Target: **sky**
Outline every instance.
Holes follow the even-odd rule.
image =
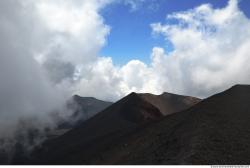
[[[99,99],[114,102],[132,92],[160,94],[166,92],[205,98],[229,88],[236,84],[250,84],[250,57],[249,53],[250,43],[250,5],[248,0],[193,0],[187,1],[177,0],[45,0],[0,0],[0,7],[0,138],[13,137],[16,132],[22,133],[21,128],[26,127],[24,120],[29,120],[33,129],[35,125],[41,132],[46,126],[55,127],[55,120],[51,112],[58,112],[61,117],[66,117],[71,114],[65,107],[65,103],[75,94],[88,97],[95,97]]]
[[[127,62],[132,59],[138,59],[146,63],[150,63],[150,57],[151,49],[155,46],[162,46],[165,50],[169,52],[173,50],[171,43],[167,43],[161,36],[151,36],[151,28],[149,25],[154,22],[164,22],[167,14],[170,14],[174,12],[183,11],[190,9],[205,3],[210,3],[216,8],[220,8],[226,6],[228,0],[191,0],[187,1],[179,0],[145,0],[147,1],[134,0],[136,5],[133,6],[129,4],[119,3],[115,3],[107,7],[101,11],[101,15],[104,17],[105,23],[111,26],[111,32],[107,39],[107,43],[101,51],[101,55],[107,56],[111,56],[115,64],[121,65]],[[246,14],[246,16],[250,17],[250,9],[249,11],[250,2],[247,0],[240,0],[239,6],[242,11]]]

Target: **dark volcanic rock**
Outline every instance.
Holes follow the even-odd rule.
[[[250,86],[238,85],[226,91],[213,96],[184,111],[166,116],[157,122],[152,122],[126,133],[122,132],[128,129],[127,125],[133,126],[139,122],[144,121],[144,117],[127,116],[124,118],[122,110],[120,105],[115,104],[87,122],[80,127],[59,138],[54,142],[44,147],[48,147],[48,152],[40,153],[42,156],[47,155],[47,157],[43,157],[40,163],[61,164],[250,164],[249,158],[250,154]],[[129,101],[124,99],[119,102],[129,109],[137,112],[142,110],[131,109]],[[138,101],[135,96],[133,100],[134,106],[142,108],[136,103],[144,101]],[[143,105],[144,109],[149,109],[153,110],[150,105]],[[64,147],[67,143],[68,147]]]
[[[219,164],[250,164],[249,158],[250,154],[250,86],[238,85],[226,91],[208,98],[195,106],[185,111],[170,115],[166,117],[162,120],[149,126],[146,128],[135,133],[108,152],[103,155],[103,160],[96,158],[94,163],[103,164],[211,164],[215,165]],[[126,148],[122,148],[122,143],[126,142]]]
[[[40,159],[34,163],[43,164],[69,164],[90,163],[93,156],[97,154],[101,151],[105,152],[104,151],[111,147],[112,144],[119,142],[121,138],[125,135],[129,134],[140,127],[150,122],[158,119],[162,117],[161,112],[155,107],[141,98],[135,93],[131,93],[131,94],[122,99],[96,115],[69,132],[62,136],[52,140],[46,142],[43,147],[33,153]]]
[[[16,135],[13,139],[7,140],[9,139],[4,139],[0,140],[0,145],[4,147],[0,149],[0,164],[25,164],[32,157],[31,152],[33,147],[35,147],[41,143],[45,140],[50,140],[60,136],[64,134],[70,130],[83,122],[88,119],[92,117],[112,104],[111,102],[102,101],[95,98],[89,97],[81,97],[75,94],[66,106],[71,110],[73,110],[73,114],[67,118],[62,118],[55,112],[52,117],[55,117],[55,120],[59,122],[57,128],[53,129],[45,128],[44,132],[40,132],[33,128],[31,124],[30,120],[21,120],[20,124],[24,124],[23,125],[18,126],[24,130],[17,131]],[[7,148],[5,144],[10,144]]]
[[[164,92],[163,94],[159,95],[155,95],[147,93],[143,94],[140,94],[138,95],[156,107],[161,111],[163,115],[168,115],[177,112],[185,110],[198,103],[202,100],[194,97],[179,95]]]
[[[37,164],[102,164],[109,163],[108,159],[112,160],[112,163],[115,163],[127,146],[129,138],[133,135],[135,135],[160,120],[169,113],[179,112],[174,110],[178,109],[187,108],[196,103],[199,99],[194,99],[195,101],[189,105],[185,104],[185,99],[190,99],[190,97],[184,97],[171,94],[171,96],[165,94],[157,96],[146,94],[140,94],[132,93],[104,110],[92,118],[81,124],[79,126],[65,134],[55,139],[48,141],[39,149],[34,152],[35,158],[32,163]],[[171,107],[171,110],[167,111],[166,107]],[[132,151],[127,151],[128,154],[133,153],[133,149]],[[118,153],[113,153],[116,148]],[[178,106],[178,101],[180,104],[180,108]],[[155,137],[146,137],[152,139]],[[145,144],[136,144],[142,146]],[[155,101],[152,99],[158,99]],[[144,143],[147,141],[146,138]]]

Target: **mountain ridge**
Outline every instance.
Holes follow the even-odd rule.
[[[152,97],[165,98],[170,96],[163,97],[167,94],[156,95],[132,93],[123,98],[72,130],[59,137],[46,142],[32,153],[33,158],[25,162],[29,164],[73,164],[122,165],[170,165],[182,164],[193,165],[198,165],[249,164],[250,148],[250,111],[250,85],[236,85],[222,92],[218,93],[203,100],[183,110],[164,115],[160,109],[150,103]]]
[[[81,156],[84,156],[84,162],[88,163],[90,159],[89,157],[93,156],[101,151],[105,151],[107,147],[115,141],[119,142],[121,141],[134,132],[144,128],[151,124],[159,121],[165,116],[159,108],[153,105],[148,101],[145,100],[145,94],[140,94],[132,92],[128,95],[113,104],[91,118],[70,131],[60,137],[53,140],[49,141],[44,144],[45,148],[50,149],[50,157],[48,158],[47,157],[47,154],[40,154],[46,152],[41,148],[42,151],[38,150],[35,154],[38,155],[37,158],[41,158],[42,165],[47,159],[49,163],[55,163],[57,164],[56,160],[62,160],[63,162],[74,163],[72,160],[75,160],[78,155],[77,153],[81,153]],[[70,144],[69,146],[61,148],[61,144]],[[79,151],[79,148],[83,148],[89,152]],[[67,153],[72,153],[72,156],[67,156]],[[65,160],[64,157],[70,157],[70,159]],[[159,98],[164,98],[160,96]],[[39,164],[41,162],[38,160]],[[165,101],[168,99],[164,99]]]
[[[172,164],[205,165],[210,164],[215,165],[234,164],[249,164],[250,146],[248,142],[250,141],[250,106],[248,102],[250,101],[250,86],[237,85],[206,99],[194,106],[188,109],[178,113],[172,114],[168,116],[156,123],[132,135],[127,141],[126,147],[122,152],[118,152],[121,145],[117,145],[118,147],[109,151],[109,153],[116,155],[116,160],[110,160],[107,156],[112,154],[104,154],[105,158],[102,161],[94,158],[92,163],[103,164]],[[147,142],[143,140],[147,138]]]

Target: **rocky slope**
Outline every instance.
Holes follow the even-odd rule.
[[[149,94],[140,94],[132,93],[107,108],[92,118],[81,124],[79,126],[65,134],[55,139],[48,141],[40,148],[36,150],[33,155],[35,157],[31,159],[33,164],[93,164],[98,163],[102,164],[101,160],[106,152],[113,151],[112,149],[118,149],[116,146],[126,147],[128,137],[138,133],[151,125],[154,125],[168,114],[180,112],[177,110],[186,109],[197,103],[199,99],[164,93],[164,94],[158,96]],[[108,157],[115,161],[115,157],[120,155],[113,153]],[[118,153],[124,152],[122,150]]]

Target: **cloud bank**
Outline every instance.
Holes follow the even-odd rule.
[[[223,90],[235,84],[242,83],[249,84],[250,67],[248,64],[250,57],[248,53],[248,49],[250,46],[250,28],[250,21],[239,8],[237,0],[230,0],[227,6],[221,9],[214,9],[210,4],[205,4],[190,10],[182,12],[178,12],[167,16],[167,21],[174,19],[179,24],[155,23],[151,25],[154,33],[157,33],[162,35],[173,44],[174,50],[170,53],[166,54],[162,48],[153,48],[153,65],[160,67],[165,67],[161,72],[164,74],[166,83],[165,88],[175,92],[194,95],[195,96],[206,97],[210,95]]]
[[[99,14],[99,10],[106,5],[109,1],[101,0],[85,0],[81,2],[74,0],[65,1],[61,0],[52,1],[46,0],[4,0],[0,2],[0,103],[0,149],[13,146],[17,143],[18,137],[22,137],[25,142],[31,129],[43,133],[45,129],[55,127],[57,122],[52,115],[56,112],[63,117],[69,115],[70,111],[65,111],[64,107],[65,103],[73,94],[75,85],[83,73],[88,74],[88,71],[96,60],[98,60],[97,54],[105,43],[106,37],[109,33],[109,27],[103,23],[103,19]],[[42,137],[37,138],[42,139]]]

